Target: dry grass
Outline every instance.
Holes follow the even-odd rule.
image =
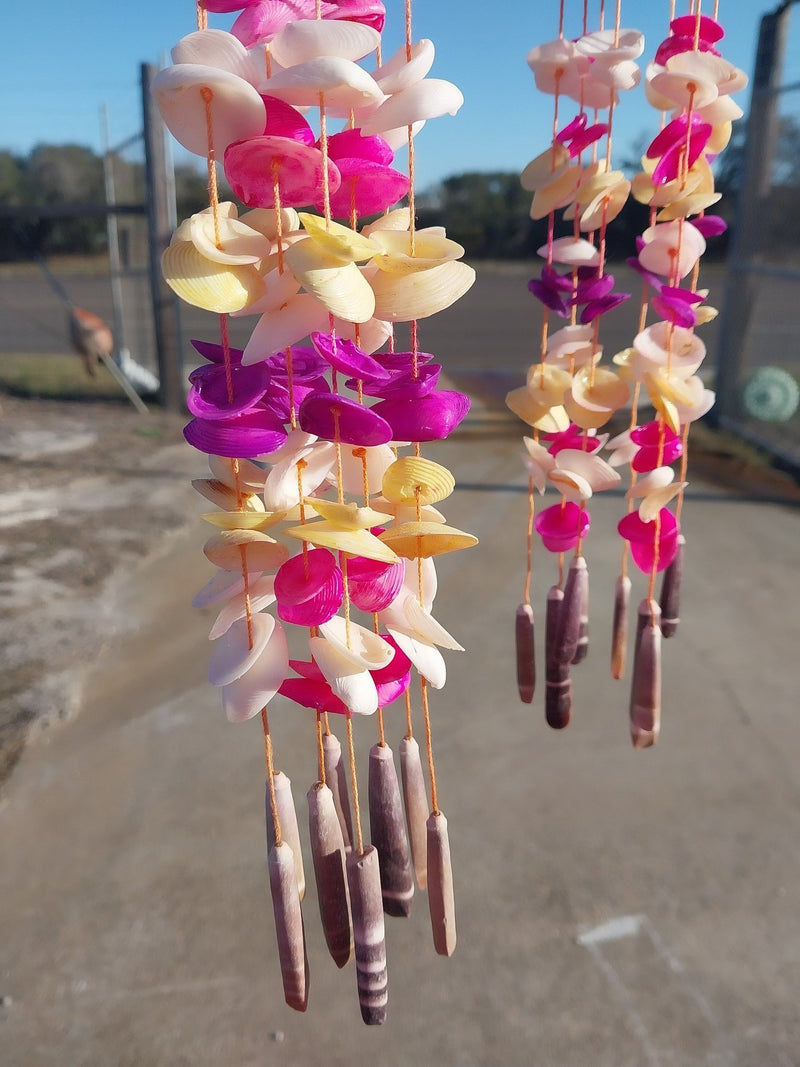
[[[63,400],[109,400],[124,399],[124,394],[105,367],[98,366],[95,378],[88,375],[82,362],[77,355],[51,353],[45,354],[13,353],[0,355],[0,391],[16,396]]]

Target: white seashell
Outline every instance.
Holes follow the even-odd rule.
[[[621,475],[595,453],[591,453],[577,449],[561,449],[556,458],[556,467],[582,477],[591,487],[594,492],[604,491],[615,487],[620,483]]]
[[[403,610],[408,623],[412,631],[410,635],[441,647],[464,652],[463,646],[420,604],[418,598],[408,594],[403,601]]]
[[[396,231],[408,231],[410,227],[410,210],[406,207],[395,209],[378,218],[372,223],[363,227],[362,234],[369,237],[376,232],[385,230]]]
[[[218,29],[209,28],[193,32],[182,38],[171,50],[171,57],[174,64],[189,64],[202,65],[222,69],[240,77],[256,86],[259,76],[249,52],[239,40],[229,32]]]
[[[630,365],[635,374],[657,371],[661,367],[669,367],[671,373],[681,377],[688,377],[694,373],[702,363],[706,353],[706,347],[700,338],[691,330],[662,321],[655,323],[638,334],[634,339],[636,357]]]
[[[394,648],[371,630],[341,616],[336,615],[318,628],[320,632],[332,646],[338,649],[342,655],[347,656],[355,665],[368,670],[378,670],[388,665],[394,657]]]
[[[262,492],[266,471],[250,460],[241,458],[235,461],[227,457],[221,457],[210,454],[208,458],[209,468],[214,478],[235,490],[237,483],[237,475],[234,469],[234,461],[238,469],[238,484],[243,488],[249,491]]]
[[[353,62],[333,56],[314,58],[277,72],[271,77],[262,81],[260,85],[261,92],[277,97],[294,106],[317,106],[323,93],[326,110],[332,113],[344,112],[371,104],[379,104],[383,99],[383,93],[369,74]]]
[[[237,529],[239,530],[221,530],[206,541],[203,547],[204,553],[209,560],[221,569],[234,571],[241,570],[244,563],[251,569],[260,571],[277,569],[289,556],[288,548],[262,532],[255,530]]]
[[[208,681],[215,686],[224,686],[240,677],[253,665],[271,637],[275,624],[275,618],[267,613],[252,615],[249,627],[246,618],[234,621],[214,647],[208,666]]]
[[[388,628],[388,632],[394,639],[401,650],[409,659],[423,678],[435,689],[441,689],[446,683],[446,663],[440,651],[432,644],[418,640],[400,631]]]
[[[548,473],[548,479],[561,493],[566,500],[578,503],[590,499],[593,493],[592,487],[587,480],[580,475],[573,472],[556,467]]]
[[[216,154],[220,157],[227,146],[235,141],[261,135],[266,125],[266,111],[264,103],[257,90],[245,79],[222,69],[199,64],[182,63],[160,71],[152,81],[152,92],[163,120],[175,139],[187,150],[197,155],[206,156],[209,150],[206,105],[202,95],[204,90],[210,91],[211,97],[209,104],[213,144]]]
[[[524,436],[523,441],[526,451],[524,458],[528,472],[533,481],[536,488],[541,495],[545,492],[547,475],[556,465],[556,460],[543,445],[531,438]]]
[[[295,344],[312,332],[323,330],[328,327],[328,311],[315,297],[306,293],[298,293],[279,308],[262,316],[257,323],[244,349],[242,360],[242,364],[246,366],[260,361]]]
[[[363,323],[356,324],[334,317],[334,325],[337,335],[345,339],[355,341],[359,348],[367,354],[372,354],[385,345],[393,335],[393,327],[391,323],[373,317]]]
[[[640,475],[636,482],[629,488],[625,495],[628,500],[638,499],[655,490],[659,490],[671,484],[674,478],[674,471],[672,467],[662,466]]]
[[[574,266],[598,266],[600,259],[599,249],[583,238],[563,237],[555,240],[552,245],[552,261],[558,263]],[[545,258],[548,256],[548,246],[544,245],[537,250],[537,254]]]
[[[293,454],[285,457],[273,466],[266,479],[264,489],[264,502],[268,511],[285,511],[300,503],[302,486],[302,497],[307,496],[314,492],[325,480],[336,462],[336,450],[333,442],[320,442],[304,448]]]
[[[369,671],[359,666],[336,646],[323,637],[312,637],[309,641],[310,652],[332,690],[344,703],[352,714],[373,714],[378,708],[378,696],[376,686]]]
[[[236,219],[218,217],[216,223],[212,214],[204,211],[191,216],[189,225],[192,243],[205,258],[215,262],[230,264],[255,264],[270,253],[269,241],[263,235]],[[219,247],[216,243],[219,234]]]
[[[455,115],[463,104],[464,100],[462,92],[453,83],[439,79],[425,79],[416,82],[404,90],[389,97],[362,123],[362,132],[366,135],[380,133],[400,127],[406,127],[421,120],[428,120],[448,114]]]
[[[245,582],[243,574],[237,572],[220,570],[200,589],[191,602],[194,607],[200,608],[223,602],[237,595],[243,591]],[[253,584],[262,576],[260,571],[248,573],[248,581]]]
[[[274,60],[286,69],[316,58],[333,56],[354,62],[364,58],[379,46],[381,38],[379,33],[370,26],[345,20],[297,19],[282,27],[270,43],[270,51]]]
[[[288,431],[286,442],[275,451],[259,456],[259,460],[269,464],[277,463],[316,442],[319,438],[296,427]]]
[[[381,271],[372,276],[371,283],[375,298],[375,318],[395,322],[424,318],[440,312],[453,304],[469,290],[475,281],[475,272],[473,268],[458,260],[444,263],[425,271],[402,275]]]
[[[248,610],[248,600],[250,613],[254,616],[276,601],[274,590],[274,575],[264,575],[256,581],[248,584],[248,592],[243,591],[234,595],[225,605],[219,613],[209,634],[209,640],[216,640],[227,632],[233,623],[246,617]]]
[[[523,189],[530,192],[534,192],[538,189],[546,186],[559,179],[568,169],[571,157],[568,148],[559,142],[554,142],[552,146],[541,153],[525,166],[520,176],[520,184]]]
[[[664,507],[687,486],[689,482],[678,482],[659,489],[654,489],[645,496],[638,510],[639,516],[643,522],[652,522]]]
[[[390,59],[372,72],[372,76],[383,92],[388,95],[399,93],[426,77],[434,63],[435,51],[433,41],[426,39],[411,44],[410,57],[406,46],[402,44]]]
[[[246,673],[222,688],[223,709],[229,722],[246,721],[259,713],[275,695],[289,672],[289,658],[287,640],[281,624],[276,621],[271,636],[256,661]]]
[[[274,208],[253,208],[244,213],[239,220],[264,235],[277,248],[278,231],[284,239],[290,234],[299,230],[299,217],[297,211],[293,208],[282,208],[280,212],[280,220]]]
[[[235,314],[236,316],[257,314],[261,315],[277,313],[284,307],[299,293],[300,283],[288,269],[281,270],[276,267],[262,276],[262,296]]]
[[[193,479],[192,484],[193,488],[207,500],[222,509],[229,511],[239,511],[239,497],[234,488],[221,480],[211,479]],[[264,512],[263,501],[256,493],[245,491],[241,496],[241,510],[249,512]]]
[[[341,482],[344,492],[349,495],[364,497],[365,487],[368,497],[380,491],[384,473],[395,460],[395,453],[389,445],[381,445],[362,448],[344,445],[341,449]],[[335,483],[335,479],[332,475],[329,480]]]

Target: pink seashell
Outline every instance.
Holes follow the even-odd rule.
[[[394,151],[385,139],[378,135],[364,135],[360,128],[353,128],[333,135],[328,138],[328,151],[330,158],[337,162],[339,158],[354,159],[360,159],[386,166],[390,165],[394,158]]]
[[[302,706],[326,713],[347,714],[347,709],[343,702],[334,694],[325,679],[289,678],[283,681],[278,691],[282,695]]]
[[[262,135],[237,141],[227,147],[224,157],[225,174],[236,196],[250,207],[270,208],[276,206],[275,187],[277,182],[282,206],[306,206],[320,196],[323,186],[323,157],[319,149],[288,138]],[[340,175],[335,163],[328,160],[328,180],[330,189],[335,191],[339,187]]]
[[[343,580],[342,573],[333,554],[324,548],[315,548],[292,557],[282,564],[275,575],[274,591],[280,607],[289,607],[299,605],[316,596],[327,587],[338,588],[340,604],[343,596]]]
[[[385,610],[398,594],[403,582],[404,568],[402,563],[387,563],[362,557],[352,557],[347,564],[348,591],[351,600],[360,610],[371,613]]]
[[[643,522],[637,512],[631,512],[618,523],[618,531],[623,538],[629,542],[632,558],[641,571],[646,574],[663,571],[668,567],[677,554],[679,530],[677,519],[668,509],[662,508],[655,520],[648,523]]]
[[[538,513],[535,520],[535,527],[541,538],[545,548],[552,552],[565,552],[574,549],[580,539],[586,536],[590,527],[590,517],[586,509],[571,501],[551,506]]]
[[[263,132],[266,135],[290,139],[311,147],[316,146],[316,136],[310,125],[300,113],[293,107],[277,97],[262,95],[266,110],[266,126]]]
[[[713,45],[724,37],[724,31],[721,25],[709,16],[701,15],[698,22],[697,16],[693,14],[675,17],[670,23],[671,34],[694,37],[699,28],[699,38]]]
[[[633,469],[641,474],[671,463],[683,454],[683,445],[680,437],[664,423],[655,421],[639,427],[632,431],[630,435],[631,441],[639,447],[632,461]]]
[[[354,211],[358,218],[383,212],[399,202],[407,194],[409,187],[409,178],[395,169],[358,157],[340,157],[335,161],[340,177],[337,190],[331,193],[329,203],[332,215],[337,218],[349,218]],[[322,200],[318,198],[313,202],[317,210],[322,211],[324,206]]]

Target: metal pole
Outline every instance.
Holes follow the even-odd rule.
[[[162,123],[152,100],[151,85],[157,69],[152,64],[141,64],[142,103],[144,132],[150,281],[160,385],[160,402],[167,410],[183,411],[185,402],[180,345],[180,329],[177,299],[163,279],[160,267],[161,256],[171,237],[169,200],[167,192],[164,136]]]
[[[128,351],[124,337],[123,297],[122,292],[118,220],[115,213],[109,212],[106,219],[113,315],[113,331],[116,352],[122,360]],[[116,205],[116,194],[112,154],[110,144],[108,106],[103,104],[101,110],[101,118],[103,149],[103,164],[106,206]]]

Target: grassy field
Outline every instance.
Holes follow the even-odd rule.
[[[0,390],[16,396],[63,400],[125,400],[122,390],[105,367],[100,364],[94,377],[88,375],[79,357],[68,353],[13,353],[0,355]]]

